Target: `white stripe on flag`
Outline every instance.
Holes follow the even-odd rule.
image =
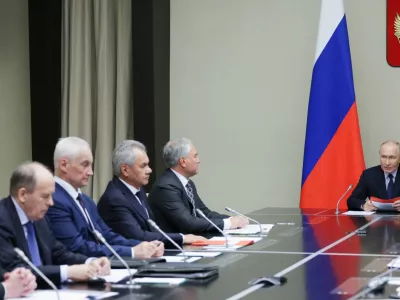
[[[322,0],[321,11],[319,23],[319,28],[317,42],[316,50],[316,54],[314,64],[318,59],[323,50],[329,41],[340,22],[344,18],[344,13],[343,0]]]

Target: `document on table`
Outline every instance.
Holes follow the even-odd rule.
[[[104,299],[102,298],[118,295],[118,293],[116,292],[89,291],[81,291],[75,290],[71,291],[67,290],[59,290],[60,300],[86,300],[90,297],[95,297],[95,299]],[[55,290],[37,290],[29,295],[19,298],[12,298],[15,300],[50,300],[57,299]]]
[[[166,262],[185,262],[185,257],[183,256],[163,256],[159,258],[167,259],[166,260]],[[188,263],[192,263],[193,262],[201,259],[201,257],[190,257],[186,259],[187,264]],[[189,256],[188,254],[187,256]],[[186,252],[185,253],[186,255]]]
[[[111,269],[110,274],[108,275],[102,276],[98,276],[110,283],[116,283],[120,281],[126,277],[129,276],[129,273],[127,269]],[[135,274],[137,271],[137,269],[131,269],[132,274]]]
[[[379,212],[379,210],[386,211],[395,211],[397,210],[393,207],[393,203],[399,200],[400,200],[400,197],[395,198],[391,199],[382,199],[375,197],[370,197],[370,200],[375,207],[376,207]]]
[[[342,215],[359,216],[367,216],[371,215],[375,213],[375,211],[368,212],[364,211],[349,211],[342,213]]]
[[[194,252],[186,252],[185,250],[185,255],[189,256],[208,257],[214,257],[218,256],[222,254],[222,252],[214,252],[208,251],[198,252],[192,251]],[[177,255],[179,256],[183,256],[183,254],[181,253]]]
[[[260,233],[260,226],[255,224],[250,224],[246,226],[246,227],[238,229],[232,229],[224,230],[224,233],[231,235],[252,235]],[[273,228],[274,224],[261,224],[262,232],[263,233],[267,233]]]
[[[131,281],[135,284],[158,284],[175,285],[179,285],[186,281],[186,279],[184,278],[166,278],[148,277],[145,277],[141,278],[136,278]],[[129,284],[129,281],[126,283]]]

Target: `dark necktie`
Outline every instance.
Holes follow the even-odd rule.
[[[27,240],[28,246],[32,261],[35,266],[39,266],[42,265],[38,246],[34,227],[33,223],[30,220],[29,222],[25,224],[27,231]]]
[[[99,243],[99,241],[96,235],[95,233],[94,235],[94,229],[95,231],[94,224],[92,222],[90,217],[86,209],[86,207],[84,201],[84,200],[81,194],[79,193],[77,197],[77,201],[78,201],[85,215],[90,229],[93,234],[94,237],[96,242]]]
[[[149,216],[144,200],[145,202],[145,199],[143,199],[144,194],[139,191],[135,194],[137,198],[138,199],[141,206],[143,210],[147,216],[148,218]]]
[[[393,175],[391,174],[388,175],[389,181],[387,189],[388,198],[391,199],[393,198],[394,188]]]
[[[189,181],[186,186],[186,190],[189,197],[191,203],[193,207],[193,213],[195,217],[197,216],[196,211],[195,203],[194,198],[193,189]]]

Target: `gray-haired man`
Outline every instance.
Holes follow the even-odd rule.
[[[203,203],[198,194],[194,182],[189,179],[198,173],[198,167],[200,160],[196,149],[192,142],[185,138],[178,138],[170,141],[166,144],[163,150],[163,156],[167,169],[151,190],[149,197],[149,203],[159,225],[164,231],[190,233],[199,233],[216,230],[211,224],[196,213],[196,209],[199,209],[221,229],[227,229],[245,227],[249,221],[245,218],[236,216],[232,217],[212,211]]]

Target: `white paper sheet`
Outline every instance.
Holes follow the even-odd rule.
[[[59,290],[60,300],[86,300],[88,296],[95,296],[97,300],[105,297],[103,296],[111,296],[119,294],[115,292],[110,293],[97,291],[81,291],[75,290],[71,291],[67,290]],[[15,300],[53,300],[57,298],[55,291],[51,290],[37,290],[30,295],[20,298],[12,298]]]
[[[166,262],[183,262],[185,261],[185,257],[181,256],[162,256],[161,258],[167,259],[166,260]],[[193,262],[201,259],[201,257],[189,257],[186,261],[187,263],[191,263]],[[188,254],[187,256],[189,256]]]
[[[141,278],[137,278],[133,279],[133,283],[138,284],[160,284],[175,285],[179,285],[186,281],[186,279],[184,278],[168,278],[145,277]],[[130,281],[126,282],[129,283],[129,282]]]
[[[371,200],[372,204],[376,207],[379,212],[379,210],[386,211],[395,211],[397,210],[393,207],[393,203],[383,203]]]
[[[368,212],[364,211],[349,211],[342,213],[342,215],[359,216],[366,216],[371,215],[375,213],[375,211]]]
[[[260,233],[260,226],[255,224],[250,224],[245,227],[240,229],[234,229],[224,230],[224,233],[231,235],[252,235]],[[262,229],[262,233],[267,233],[273,228],[274,224],[261,224]]]
[[[100,276],[98,276],[111,283],[116,283],[118,282],[129,275],[129,274],[127,269],[111,269],[110,275]],[[132,274],[134,274],[138,271],[135,269],[131,269]]]
[[[214,257],[218,256],[222,254],[222,252],[213,252],[209,251],[199,252],[192,251],[194,252],[186,252],[185,250],[185,254],[188,256],[208,257]],[[179,256],[183,256],[183,254],[181,253],[177,255]]]

